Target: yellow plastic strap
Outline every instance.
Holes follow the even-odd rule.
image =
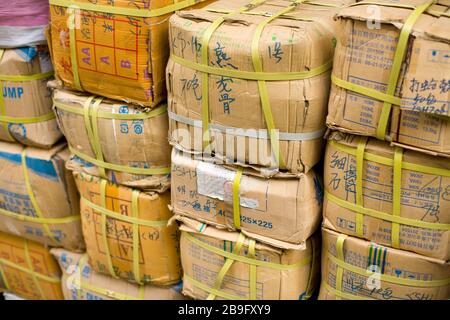
[[[95,211],[100,211],[101,215],[102,236],[107,264],[111,276],[117,279],[119,278],[116,273],[114,269],[108,241],[107,234],[107,218],[106,214],[102,211],[98,210]],[[101,207],[106,209],[106,190],[107,180],[102,179],[100,182],[100,191]]]
[[[307,71],[295,72],[258,72],[229,69],[222,68],[204,65],[180,57],[172,54],[170,58],[176,63],[193,70],[213,75],[249,80],[280,81],[284,81],[308,79],[324,73],[328,71],[332,68],[333,61],[331,60],[320,66]]]
[[[96,204],[81,196],[81,201],[83,202],[92,209],[99,212],[104,215],[110,218],[119,220],[123,222],[127,222],[131,224],[137,224],[141,226],[152,227],[166,227],[168,223],[168,220],[150,221],[136,218],[123,215],[107,209],[105,207],[96,205]],[[102,180],[102,183],[106,184],[106,180]]]
[[[403,169],[406,170],[415,171],[427,174],[444,176],[445,177],[450,177],[450,170],[444,168],[425,166],[427,165],[420,165],[415,163],[403,162],[402,165]],[[364,160],[375,162],[384,165],[393,167],[394,163],[393,159],[386,157],[373,154],[365,152],[364,156]],[[341,143],[332,140],[328,142],[330,146],[340,151],[347,153],[351,155],[356,156],[356,150],[354,147],[345,145]]]
[[[91,3],[82,2],[71,0],[49,0],[50,4],[53,5],[65,7],[69,7],[73,6],[83,10],[127,16],[147,18],[162,16],[182,9],[199,3],[199,0],[185,0],[177,2],[177,0],[174,0],[175,3],[166,6],[161,8],[151,9],[141,8],[143,9],[110,6],[104,5],[99,5]]]
[[[337,256],[340,261],[345,261],[344,250],[343,252],[344,244],[344,243],[348,235],[340,234],[337,239],[336,246],[336,250]],[[342,292],[343,274],[344,269],[338,265],[337,269],[336,270],[336,291],[341,292]],[[336,299],[340,300],[340,297]]]
[[[183,232],[184,236],[190,241],[195,244],[203,248],[208,251],[224,257],[247,264],[269,268],[276,270],[286,271],[298,269],[300,267],[307,265],[311,262],[311,255],[301,260],[294,264],[282,264],[274,263],[253,259],[243,256],[237,255],[233,253],[225,251],[210,245],[196,238],[187,232]]]
[[[307,300],[311,297],[313,292],[314,292],[313,283],[314,270],[316,270],[317,263],[319,259],[317,258],[321,255],[317,256],[316,249],[317,244],[314,238],[310,238],[308,241],[310,242],[312,255],[309,275],[308,278],[308,282],[307,287],[305,291],[305,295],[302,296],[301,300]]]
[[[138,288],[138,300],[145,300],[145,287],[144,285],[140,285]]]
[[[1,258],[0,259],[0,265],[3,265],[20,271],[31,275],[32,271],[8,260]],[[47,282],[54,283],[58,283],[62,280],[58,277],[59,278],[53,278],[39,273],[35,273],[35,276],[39,279]]]
[[[396,105],[401,105],[401,99],[397,97],[380,92],[374,89],[369,88],[346,81],[336,77],[333,73],[331,76],[332,83],[344,89],[352,91],[372,98],[378,100]]]
[[[34,267],[31,261],[28,246],[28,241],[24,239],[23,241],[24,245],[24,252],[25,260],[30,271],[30,274],[36,287],[39,292],[40,297],[42,300],[46,300],[44,292],[41,287],[35,272]]]
[[[22,221],[41,224],[64,224],[73,222],[81,220],[80,219],[80,215],[74,215],[61,218],[41,218],[28,216],[21,214],[9,211],[2,209],[0,209],[0,214],[9,217]]]
[[[272,153],[275,158],[277,164],[282,169],[286,168],[284,160],[280,153],[279,142],[279,133],[275,125],[270,104],[269,96],[266,84],[264,80],[258,80],[258,86],[261,103],[268,133],[270,137],[270,141],[272,149]],[[284,9],[264,20],[258,25],[252,38],[251,51],[253,66],[256,72],[262,72],[263,70],[262,60],[259,54],[259,44],[262,33],[264,29],[270,22],[292,10],[304,0],[294,0],[292,5]]]
[[[51,72],[41,73],[30,75],[0,75],[0,81],[19,82],[34,81],[36,80],[45,79],[50,77],[53,76],[54,72],[52,70]]]
[[[102,163],[104,160],[101,146],[99,136],[98,127],[97,114],[98,108],[103,99],[104,98],[100,98],[96,99],[91,108],[92,100],[95,98],[91,97],[86,100],[84,107],[84,120],[89,141],[98,162]],[[106,179],[107,177],[104,167],[99,167],[100,175],[102,178]]]
[[[32,190],[31,182],[29,177],[28,170],[26,162],[26,150],[25,147],[22,151],[21,156],[21,160],[24,179],[25,184],[27,192],[28,195],[33,208],[38,218],[43,218],[43,215],[38,203],[34,195],[33,188]],[[47,223],[42,223],[42,226],[45,232],[50,239],[56,243],[54,244],[59,244],[60,242],[51,231]]]
[[[450,229],[450,224],[435,223],[412,219],[399,216],[394,216],[390,214],[372,209],[360,207],[355,204],[341,199],[337,197],[326,191],[325,192],[325,198],[329,201],[334,203],[342,207],[362,214],[394,223],[411,226],[419,228],[423,228],[427,229],[449,231]]]
[[[10,285],[9,287],[8,281],[6,277],[6,275],[4,271],[2,263],[2,259],[0,259],[0,276],[3,283],[5,287],[4,288],[4,289],[9,290],[10,290]]]
[[[90,291],[96,294],[106,296],[113,299],[122,300],[143,300],[144,296],[143,295],[145,288],[142,286],[139,287],[139,296],[138,298],[106,289],[87,283],[82,281],[82,272],[83,268],[87,265],[87,255],[85,255],[78,261],[78,267],[79,277],[80,281],[75,281],[76,277],[72,278],[72,283],[77,289],[77,296],[78,300],[81,300],[81,290]]]
[[[70,151],[79,158],[91,163],[99,167],[116,171],[132,174],[153,175],[157,175],[170,174],[171,170],[171,167],[153,168],[144,168],[130,167],[121,165],[113,164],[98,160],[94,158],[82,153],[71,146],[69,146]]]
[[[235,260],[230,258],[226,258],[226,260],[223,266],[219,272],[218,272],[213,288],[216,290],[220,290],[223,281],[225,276],[235,261]],[[235,255],[239,255],[242,246],[245,240],[245,236],[241,233],[240,233],[234,249],[233,248],[233,252]],[[207,298],[207,300],[214,300],[217,296],[213,294],[210,294]]]
[[[144,120],[158,116],[167,113],[167,106],[166,104],[162,106],[154,109],[148,112],[142,112],[131,114],[113,113],[99,110],[97,113],[97,118],[107,119],[122,120]],[[58,101],[53,101],[53,105],[55,109],[60,109],[70,113],[73,113],[79,115],[84,116],[84,109],[77,107],[72,106]]]
[[[393,216],[401,216],[401,197],[402,175],[402,167],[403,149],[396,146],[394,156],[394,163],[393,186]],[[393,222],[391,229],[391,238],[392,246],[398,249],[400,244],[399,238],[400,236],[400,227],[398,223]]]
[[[413,26],[422,13],[432,5],[434,1],[429,1],[429,2],[418,6],[407,19],[404,24],[400,34],[391,70],[388,83],[386,94],[394,96],[403,60],[405,55],[409,37]],[[385,138],[387,127],[391,112],[392,104],[384,102],[377,129],[376,137],[383,141]]]
[[[246,299],[235,295],[233,295],[228,293],[220,290],[217,290],[208,286],[201,282],[196,280],[188,275],[188,274],[184,273],[183,277],[183,281],[187,282],[191,282],[194,286],[212,295],[220,297],[225,299],[232,300],[244,300]]]
[[[243,12],[252,8],[266,1],[264,0],[253,0],[251,3],[219,18],[212,22],[209,26],[204,32],[202,36],[201,43],[201,65],[208,66],[208,54],[209,42],[213,33],[225,20],[225,18]],[[210,142],[209,123],[209,74],[205,72],[202,75],[202,113],[203,135],[202,139],[203,151],[207,148]]]
[[[250,296],[250,300],[256,300],[257,298],[257,270],[255,265],[249,265],[249,282]],[[251,239],[249,241],[248,253],[248,257],[252,259],[256,259],[256,255],[255,248],[256,244],[255,240]]]
[[[17,124],[29,124],[42,122],[50,120],[55,118],[57,116],[52,112],[41,116],[33,117],[12,117],[8,116],[0,115],[0,122],[12,123]]]
[[[140,236],[139,228],[139,224],[134,223],[132,224],[133,230],[133,242],[132,247],[133,253],[133,270],[135,281],[140,285],[144,284],[143,283],[140,276],[139,250]],[[139,216],[139,208],[138,204],[140,191],[136,190],[132,190],[132,200],[131,205],[132,217],[137,220]]]
[[[363,200],[363,173],[364,155],[365,149],[368,139],[367,137],[361,137],[357,148],[356,159],[356,205],[361,206],[359,207],[364,207]],[[356,233],[359,237],[363,237],[363,215],[360,213],[356,213]]]
[[[75,8],[68,8],[67,11],[69,15],[68,22],[70,24],[69,29],[70,54],[71,58],[71,64],[73,76],[74,84],[75,88],[80,91],[83,91],[80,80],[79,76],[78,67],[77,55],[76,44],[76,32],[75,28],[77,16],[76,18]],[[55,0],[51,0],[50,3],[54,1]],[[68,5],[74,5],[72,3]]]
[[[171,167],[149,168],[142,168],[132,167],[105,162],[104,160],[99,160],[100,157],[96,158],[91,157],[83,153],[71,146],[69,146],[70,151],[79,158],[91,163],[102,169],[107,169],[132,174],[150,175],[169,174],[171,170]],[[55,109],[60,109],[72,113],[83,116],[85,123],[86,131],[90,140],[95,138],[94,130],[90,120],[90,105],[95,97],[89,97],[85,102],[83,109],[75,107],[56,101],[53,104]],[[97,110],[96,114],[96,118],[122,120],[144,120],[161,115],[167,112],[167,105],[164,105],[149,112],[133,114],[116,114]],[[96,155],[95,148],[91,142],[92,149]],[[103,156],[100,152],[99,154],[103,159]]]
[[[239,188],[243,170],[240,166],[237,170],[234,180],[233,185],[233,209],[234,225],[236,229],[240,230],[241,228],[240,219],[241,221],[240,206]]]
[[[414,287],[428,288],[446,286],[450,284],[450,278],[435,280],[418,280],[406,278],[400,278],[396,276],[392,276],[378,273],[355,266],[345,262],[338,258],[328,253],[328,258],[339,267],[362,276],[365,277],[369,277],[375,274],[379,277],[381,281],[387,282],[400,285]]]

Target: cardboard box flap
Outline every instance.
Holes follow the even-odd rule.
[[[234,242],[238,242],[239,232],[232,232],[225,230],[216,228],[200,222],[199,221],[182,216],[176,215],[169,222],[169,224],[176,220],[182,222],[180,226],[180,230],[183,231],[196,234],[200,234],[218,239]],[[283,250],[302,250],[306,249],[306,244],[297,245],[293,245],[288,243],[267,238],[265,238],[265,243],[257,241],[256,244],[256,250],[266,250],[280,254],[281,254]],[[244,242],[244,246],[248,246],[249,240],[248,237]]]
[[[359,20],[373,22],[389,23],[401,30],[405,21],[412,14],[412,9],[380,5],[383,3],[394,5],[402,5],[417,6],[429,2],[422,0],[404,0],[398,1],[382,0],[377,2],[376,10],[373,4],[367,4],[361,3],[348,6],[341,10],[336,17],[341,18],[350,18],[355,20]],[[444,12],[448,10],[445,5],[439,4],[430,6],[429,10],[421,15],[414,24],[411,33],[415,36],[427,36],[448,41],[450,36],[443,30],[449,30],[443,26],[449,26],[449,18],[442,17],[438,18],[434,12]],[[431,27],[436,24],[439,28]]]

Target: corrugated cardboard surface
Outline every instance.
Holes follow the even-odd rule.
[[[309,238],[317,228],[321,219],[321,207],[323,196],[322,183],[312,170],[299,178],[287,179],[268,179],[247,175],[242,176],[239,188],[241,227],[243,233],[264,242],[273,239],[288,242],[294,244],[301,244]],[[232,190],[236,172],[214,164],[193,160],[189,154],[184,154],[174,149],[172,155],[172,198],[171,205],[174,212],[219,227],[234,230]]]
[[[2,279],[2,273],[0,273],[0,291],[6,290],[26,299],[41,300],[39,299],[56,300],[63,300],[63,295],[61,289],[61,285],[59,282],[53,283],[38,278],[37,281],[44,295],[41,295],[31,274],[22,271],[12,267],[4,265],[0,261],[0,269],[2,269],[9,287],[6,288],[4,279]],[[34,272],[46,276],[57,279],[62,275],[56,261],[52,256],[47,248],[35,242],[28,241],[28,250],[30,259]],[[3,233],[0,233],[0,258],[9,261],[26,269],[30,270],[26,260],[24,243],[25,239]]]
[[[421,287],[396,284],[382,280],[376,274],[372,275],[370,271],[375,270],[379,273],[403,279],[420,280],[441,280],[450,278],[450,265],[445,262],[405,251],[385,247],[353,237],[348,237],[344,243],[344,256],[345,262],[368,271],[365,277],[348,270],[343,270],[342,292],[353,295],[358,299],[399,300],[447,300],[450,296],[450,285],[446,285],[434,287]],[[319,296],[319,300],[333,300],[337,297],[325,287],[324,282],[335,289],[337,264],[329,259],[328,255],[336,256],[336,242],[339,234],[324,228],[322,234],[322,282]]]
[[[139,286],[120,279],[114,279],[109,276],[103,275],[94,271],[87,262],[80,264],[84,255],[71,252],[61,249],[52,249],[51,253],[56,257],[63,272],[62,281],[62,289],[66,300],[112,300],[121,299],[116,296],[125,295],[130,299],[139,300]],[[143,300],[184,300],[185,298],[181,293],[181,283],[168,287],[161,287],[146,285],[144,291]],[[98,288],[102,290],[107,290],[108,296],[95,290]],[[81,289],[78,284],[81,280]],[[90,286],[87,289],[86,285]]]
[[[256,296],[258,300],[284,300],[288,299],[297,300],[309,295],[314,291],[319,270],[320,246],[317,238],[313,237],[305,243],[302,249],[283,249],[258,242],[256,244],[256,259],[262,261],[285,265],[294,264],[310,256],[310,263],[290,270],[277,270],[264,266],[257,266],[256,284]],[[180,226],[181,234],[181,257],[184,274],[205,285],[212,288],[218,274],[225,262],[226,258],[199,246],[188,239],[186,233],[198,240],[223,251],[232,252],[240,233],[220,230],[210,226],[203,226],[201,233],[198,231],[202,224],[194,220],[183,218],[184,223]],[[241,297],[245,299],[249,299],[249,265],[243,262],[235,261],[224,277],[220,290],[229,294]],[[183,294],[198,299],[206,299],[208,293],[192,284],[185,275],[183,282]],[[248,238],[240,251],[240,256],[248,256]]]
[[[99,140],[105,162],[125,166],[147,168],[164,168],[170,166],[170,146],[167,140],[168,125],[167,112],[157,116],[142,120],[120,120],[99,118],[97,122],[99,131]],[[59,125],[70,145],[76,150],[94,159],[95,155],[87,133],[85,123],[85,118],[80,115],[56,108]],[[157,190],[162,192],[168,189],[170,182],[170,175],[141,175],[131,174],[110,170],[106,170],[109,180],[132,187]],[[76,108],[82,111],[83,107],[89,96],[63,90],[55,90],[53,94],[54,101]],[[131,114],[150,110],[106,99],[99,105],[99,111],[114,114],[124,113]],[[69,162],[68,167],[73,170],[78,171],[82,170],[87,173],[99,176],[97,167],[76,158]]]
[[[140,226],[139,241],[140,245],[139,254],[140,276],[144,282],[158,285],[165,285],[177,283],[181,278],[181,268],[179,258],[179,239],[177,227],[175,225],[164,227],[158,227]],[[132,247],[133,243],[132,224],[112,218],[107,218],[107,239],[114,269],[118,276],[134,282]],[[102,235],[101,214],[90,207],[81,200],[81,210],[82,226],[90,264],[95,271],[109,274],[107,258],[103,244]],[[172,215],[168,208],[170,197],[170,191],[161,194],[153,193],[140,193],[138,201],[139,211],[139,219],[154,221],[168,220]],[[106,189],[106,201],[107,209],[131,217],[131,205],[132,189],[108,183]],[[101,205],[100,196],[100,179],[83,173],[74,172],[75,179],[81,196],[97,205]]]
[[[445,224],[450,223],[450,199],[447,194],[450,189],[450,177],[421,173],[417,171],[402,169],[401,206],[400,217],[422,221]],[[335,196],[352,204],[356,203],[356,157],[339,150],[329,144],[326,150],[324,166],[324,180],[325,190]],[[363,164],[363,206],[389,214],[393,213],[392,196],[393,167],[365,160]],[[446,260],[450,258],[450,231],[425,229],[400,224],[400,249],[413,251],[424,255]],[[324,206],[324,226],[351,235],[356,235],[355,225],[356,213],[329,201],[325,197]],[[392,223],[381,219],[368,216],[363,217],[363,228],[364,238],[385,245],[391,246],[391,233]],[[434,157],[405,149],[403,157],[403,162],[450,170],[450,163],[446,158]],[[394,148],[390,147],[388,143],[371,139],[365,149],[367,153],[382,156],[390,159],[394,159]],[[356,148],[360,138],[352,135],[344,135],[336,132],[331,135],[330,140],[335,141],[343,145]]]
[[[65,169],[65,163],[70,156],[65,144],[59,144],[48,150],[26,147],[26,162],[32,191],[44,218],[61,218],[79,215],[79,199],[74,180],[70,171]],[[24,147],[18,144],[0,142],[0,208],[23,215],[36,217],[36,213],[33,207],[25,185],[24,171],[22,167],[21,154]],[[61,246],[71,250],[82,250],[84,247],[80,219],[68,223],[48,225],[54,236],[59,239],[59,243],[54,243],[47,235],[41,223],[22,221],[12,217],[5,216],[0,214],[0,230],[26,238],[44,244]]]
[[[50,92],[46,87],[47,78],[39,80],[25,81],[20,82],[10,81],[0,81],[0,85],[2,92],[5,110],[4,116],[26,118],[42,116],[52,112],[52,105]],[[2,58],[0,61],[0,75],[17,76],[25,76],[48,72],[53,70],[47,46],[40,46],[38,47],[27,47],[16,49],[5,50]],[[33,146],[44,148],[49,148],[63,136],[59,130],[55,118],[44,122],[25,124],[11,124],[0,122],[0,140],[12,142],[17,141],[23,144]]]
[[[300,72],[319,67],[332,59],[334,50],[333,42],[335,25],[332,18],[338,9],[304,4],[291,11],[292,19],[278,18],[265,27],[259,43],[259,52],[265,72]],[[330,81],[330,71],[311,78],[292,81],[266,81],[275,126],[280,132],[299,133],[308,133],[321,130],[324,125]],[[243,129],[266,130],[257,81],[209,75],[209,116],[210,124]],[[209,43],[209,66],[242,71],[254,71],[251,52],[251,44],[257,25],[268,18],[260,15],[237,14],[225,20],[213,34]],[[201,63],[201,45],[202,33],[212,22],[224,14],[211,12],[217,10],[233,11],[249,3],[245,0],[217,1],[203,9],[177,13],[170,18],[170,39],[171,53],[190,61]],[[176,114],[197,121],[201,119],[202,83],[202,73],[181,65],[170,59],[167,68],[169,110]],[[212,140],[216,139],[211,146],[217,157],[223,157],[257,167],[271,165],[271,149],[269,140],[245,137],[241,137],[247,146],[245,153],[226,143],[226,139],[218,140],[216,131],[211,130]],[[308,170],[319,161],[322,149],[322,137],[306,141],[280,141],[280,153],[284,160],[289,171],[296,174]],[[177,147],[190,151],[201,151],[202,129],[172,120],[170,120],[171,143]],[[276,0],[265,3],[249,11],[275,13],[290,5],[291,1],[282,1]],[[249,142],[258,145],[259,155],[253,154],[248,146]],[[352,1],[331,1],[331,3],[341,5]],[[228,140],[237,139],[232,133],[227,133]],[[184,130],[190,134],[190,140],[185,137]]]
[[[450,39],[447,33],[442,31],[450,29],[450,18],[423,13],[413,27],[402,69],[397,85],[396,96],[401,97],[401,107],[393,106],[390,124],[387,129],[387,139],[411,148],[419,148],[432,153],[450,156],[450,119],[444,116],[450,116],[450,59],[448,55],[450,48]],[[339,13],[336,49],[333,72],[338,78],[382,92],[386,90],[399,35],[404,22],[411,13],[411,9],[378,6],[381,19],[380,28],[375,28],[367,4],[344,9]],[[330,96],[327,125],[335,129],[362,135],[375,136],[383,104],[382,102],[354,92],[343,89],[333,85]],[[430,9],[438,12],[448,10],[449,2],[441,1]],[[397,1],[401,4],[418,5],[426,1]]]
[[[125,15],[113,15],[100,12],[81,10],[79,15],[75,14],[80,27],[76,31],[76,50],[81,86],[85,91],[120,100],[124,100],[148,106],[155,106],[166,98],[166,93],[164,71],[168,56],[168,20],[170,14],[153,18],[129,17]],[[67,86],[75,89],[72,69],[69,30],[67,23],[69,16],[66,8],[51,5],[51,39],[54,64],[57,75]],[[175,2],[171,0],[163,0],[140,2],[133,1],[131,7],[129,1],[123,0],[115,0],[112,6],[120,8],[129,8],[145,10],[160,8]],[[103,5],[110,6],[112,2],[105,0],[95,1],[96,5]],[[94,4],[91,0],[77,0],[81,3]]]

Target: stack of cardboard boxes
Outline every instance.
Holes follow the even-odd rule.
[[[323,193],[321,180],[313,168],[321,158],[332,59],[334,50],[334,15],[344,1],[257,1],[235,0],[215,2],[202,9],[178,12],[171,17],[169,31],[171,54],[167,68],[168,105],[170,124],[169,139],[174,148],[172,152],[172,208],[181,228],[181,260],[183,271],[183,294],[198,299],[308,299],[314,292],[319,267],[320,247],[316,231],[320,224]]]
[[[61,141],[62,135],[58,128],[52,108],[51,95],[45,84],[53,75],[53,69],[43,30],[48,23],[49,7],[47,1],[24,1],[14,9],[7,3],[0,4],[0,198],[0,291],[13,292],[26,299],[62,299],[59,267],[49,251],[48,246],[61,247],[74,251],[83,250],[84,246],[81,233],[78,198],[73,177],[65,168],[65,163],[69,158],[69,152],[65,143]]]
[[[325,190],[323,236],[321,299],[415,299],[422,300],[450,298],[450,204],[448,194],[450,182],[450,168],[448,140],[450,81],[449,41],[448,32],[450,26],[449,5],[443,1],[382,1],[375,7],[364,1],[341,10],[337,17],[339,24],[327,123],[330,128],[338,130],[329,134],[324,165]]]

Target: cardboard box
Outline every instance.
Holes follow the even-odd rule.
[[[296,245],[304,243],[316,230],[321,220],[323,193],[322,183],[317,175],[312,170],[305,174],[301,174],[299,178],[283,179],[267,179],[246,174],[242,175],[239,185],[240,223],[241,232],[248,236],[264,242],[281,241]],[[172,153],[172,172],[171,205],[174,213],[232,231],[237,231],[234,221],[233,198],[233,186],[237,174],[236,170],[205,162],[193,160],[191,155],[183,153],[174,149]]]
[[[170,41],[171,57],[167,67],[169,116],[170,120],[170,142],[177,148],[195,153],[202,152],[202,117],[204,94],[208,94],[208,115],[210,127],[211,143],[207,151],[224,160],[254,167],[258,169],[262,167],[273,169],[264,173],[271,176],[277,173],[278,166],[268,133],[258,81],[243,78],[242,74],[222,75],[215,74],[225,72],[245,72],[251,76],[255,70],[252,58],[252,43],[258,25],[267,20],[269,16],[278,13],[291,5],[293,9],[265,26],[259,41],[259,55],[264,73],[281,73],[285,76],[298,72],[309,73],[305,79],[285,81],[261,81],[259,85],[267,89],[268,101],[267,106],[271,111],[275,129],[279,131],[279,154],[289,172],[295,174],[310,170],[320,159],[321,155],[325,120],[330,82],[330,72],[334,49],[334,28],[333,15],[337,13],[338,7],[353,1],[327,1],[332,7],[309,4],[293,5],[291,1],[277,0],[250,7],[247,13],[235,14],[231,17],[225,17],[225,21],[213,33],[208,45],[208,67],[213,69],[208,77],[208,90],[203,90],[205,71],[199,71],[203,65],[201,44],[204,31],[227,12],[231,12],[248,4],[246,0],[223,1],[214,2],[203,9],[177,12],[170,19]]]
[[[80,0],[67,2],[50,0],[51,38],[52,55],[57,76],[63,81],[64,85],[73,89],[82,90],[118,100],[122,100],[146,106],[155,106],[166,99],[165,78],[164,71],[168,57],[168,19],[172,12],[193,5],[203,0],[187,0],[183,1],[163,0],[134,2],[130,7],[130,1],[116,0],[112,3],[106,0],[96,1]],[[76,74],[78,74],[80,85],[76,85]],[[77,9],[70,12],[69,5]],[[94,6],[94,10],[89,10],[90,6]],[[76,56],[71,56],[74,51]]]
[[[360,157],[356,157],[359,144],[364,147],[361,137],[334,132],[330,137],[325,155],[324,170],[325,197],[324,204],[324,226],[353,236],[358,236],[383,245],[393,246],[398,235],[399,249],[412,251],[424,255],[444,260],[450,260],[450,162],[445,158],[429,156],[425,154],[399,148],[390,147],[388,143],[372,139],[368,141],[364,149],[364,161],[362,161],[362,151]],[[401,169],[395,174],[394,158],[400,159],[402,153]],[[357,203],[357,194],[361,194],[361,202]],[[361,230],[358,234],[358,221],[361,221]],[[398,187],[393,188],[395,181],[398,181]],[[362,174],[358,173],[359,162]],[[393,212],[398,205],[398,214]],[[396,218],[402,221],[392,220]]]
[[[81,211],[82,225],[90,266],[97,272],[114,276],[134,282],[139,282],[157,285],[168,285],[177,283],[181,278],[181,269],[179,257],[179,236],[177,226],[167,226],[168,219],[173,215],[168,208],[171,193],[167,192],[161,194],[153,193],[145,193],[122,186],[116,185],[96,177],[74,171],[75,178],[81,197]],[[139,234],[139,238],[133,238],[133,234]],[[103,191],[105,196],[102,204],[102,195]]]
[[[44,33],[44,28],[47,26],[49,18],[49,7],[48,0],[18,0],[13,3],[6,1],[2,1],[0,4],[0,48],[17,48],[34,45],[38,45],[46,44],[46,39]]]
[[[395,94],[399,105],[392,105],[386,128],[386,140],[408,148],[421,150],[436,155],[450,156],[450,65],[449,58],[450,46],[448,32],[442,31],[450,29],[450,18],[439,14],[449,9],[449,4],[445,1],[439,1],[421,14],[413,26],[410,37],[406,44],[405,53],[402,57],[401,68],[396,84]],[[398,5],[411,5],[416,7],[426,2],[422,0],[408,1],[383,1],[386,5],[355,4],[340,11],[338,15],[337,43],[334,61],[333,74],[336,78],[383,93],[387,90],[394,59],[399,43],[400,32],[406,20],[413,13],[412,9],[396,7]],[[376,136],[383,107],[382,101],[354,91],[345,89],[340,86],[332,85],[329,103],[329,112],[326,123],[331,128],[360,135]],[[379,17],[379,21],[374,20],[374,16]]]
[[[180,226],[181,234],[181,259],[184,272],[183,283],[183,294],[197,299],[214,298],[220,299],[299,300],[308,299],[314,292],[320,264],[320,245],[317,237],[313,237],[306,241],[301,248],[292,249],[293,246],[276,247],[268,244],[261,243],[246,237],[240,233],[221,230],[184,217],[176,217],[184,223]],[[218,275],[220,271],[225,272],[221,281]]]
[[[61,289],[61,273],[56,261],[50,253],[49,249],[38,243],[0,232],[0,291],[7,291],[26,299],[35,300],[63,300],[63,295]]]
[[[79,211],[79,198],[71,171],[65,170],[65,164],[70,156],[65,144],[59,144],[48,150],[33,148],[11,143],[0,142],[0,231],[12,234],[50,246],[63,247],[75,251],[84,250],[84,243],[82,235]]]
[[[0,97],[0,141],[19,142],[26,145],[44,148],[49,148],[63,136],[59,130],[53,113],[50,93],[45,84],[53,74],[53,69],[47,46],[38,47],[27,47],[6,50],[0,49],[0,87],[2,91]]]
[[[63,273],[62,280],[62,288],[65,300],[182,300],[187,299],[180,293],[182,285],[181,282],[173,286],[167,287],[160,287],[148,285],[144,286],[139,286],[125,281],[112,278],[93,271],[88,263],[86,254],[73,253],[62,249],[52,249],[51,252],[57,260]]]
[[[448,262],[430,258],[406,251],[388,248],[371,242],[345,235],[323,228],[322,237],[322,281],[318,300],[348,299],[355,300],[369,299],[384,300],[448,300],[450,296],[450,266]]]
[[[68,162],[68,166],[71,170],[82,171],[99,177],[102,173],[92,162],[98,159],[94,151],[95,141],[89,137],[84,115],[84,106],[91,101],[90,105],[91,113],[89,117],[89,129],[98,127],[98,141],[101,148],[100,152],[104,167],[110,164],[119,166],[118,170],[105,170],[105,177],[116,183],[132,187],[163,192],[170,187],[170,152],[171,148],[167,140],[168,124],[166,106],[161,106],[153,110],[142,108],[112,100],[102,99],[95,114],[94,107],[97,98],[64,90],[53,90],[53,100],[59,125],[69,144],[71,150],[77,157]],[[138,174],[128,172],[134,168],[141,168],[151,173],[155,172],[160,174]],[[135,115],[135,119],[124,119]]]

